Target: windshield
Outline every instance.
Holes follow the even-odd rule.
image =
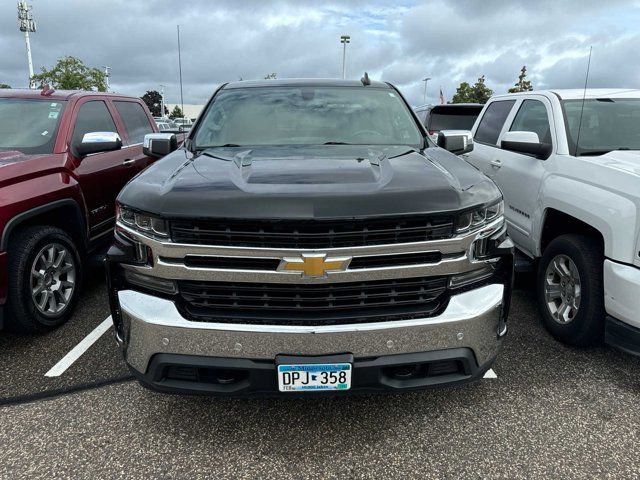
[[[59,101],[6,98],[0,98],[0,150],[16,150],[28,154],[52,153],[60,120],[65,103]]]
[[[397,93],[389,89],[353,87],[255,87],[220,91],[208,108],[194,138],[196,148],[227,145],[305,145],[332,144],[387,145],[409,145],[419,149],[423,142],[423,137],[408,109]]]
[[[640,150],[640,99],[608,99],[589,99],[584,102],[584,108],[580,130],[578,155],[598,155],[606,153],[612,150]],[[571,153],[575,152],[583,100],[564,100],[563,105],[565,112],[565,123],[569,145]]]

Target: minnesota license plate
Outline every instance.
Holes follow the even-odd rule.
[[[349,390],[351,386],[351,381],[352,365],[349,363],[325,363],[323,364],[288,364],[278,365],[278,381],[279,391],[284,392],[311,391],[342,390]]]

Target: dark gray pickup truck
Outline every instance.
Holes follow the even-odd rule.
[[[501,193],[492,181],[450,152],[462,153],[474,148],[465,133],[440,132],[441,148],[433,144],[400,92],[390,84],[370,81],[365,77],[362,81],[298,80],[245,81],[223,85],[214,93],[180,150],[167,134],[152,134],[145,139],[145,152],[159,156],[172,151],[128,184],[118,197],[116,239],[108,255],[109,292],[115,329],[128,366],[143,384],[159,391],[216,394],[289,394],[314,392],[397,391],[479,379],[492,366],[506,330],[513,270],[512,245],[506,234]]]

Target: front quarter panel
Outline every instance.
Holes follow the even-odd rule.
[[[541,193],[542,207],[536,211],[537,253],[537,257],[542,254],[540,242],[542,229],[546,212],[551,208],[572,216],[598,230],[603,235],[606,257],[623,262],[631,262],[633,258],[629,255],[635,251],[636,233],[636,224],[638,217],[638,210],[636,204],[630,199],[596,185],[580,180],[552,174],[546,179]]]

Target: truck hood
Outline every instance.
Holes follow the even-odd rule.
[[[603,165],[613,169],[640,176],[640,151],[632,151],[616,150],[618,151],[613,151],[599,157],[594,157],[594,160],[598,160]]]
[[[441,149],[432,148],[419,152],[408,147],[332,146],[263,147],[250,149],[236,148],[213,149],[196,156],[185,150],[176,151],[151,166],[127,185],[118,198],[123,204],[169,218],[329,218],[454,211],[498,199],[501,193],[488,178],[459,158]]]

